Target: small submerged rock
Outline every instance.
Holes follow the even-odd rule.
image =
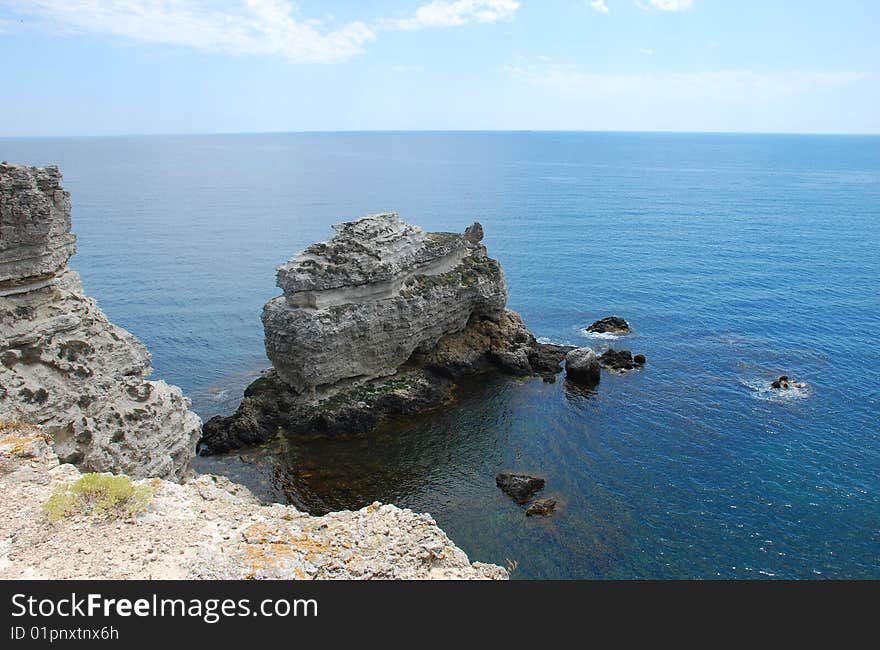
[[[623,372],[642,367],[646,362],[646,357],[642,354],[638,354],[633,356],[629,350],[617,350],[609,349],[599,356],[598,360],[602,367],[612,371]]]
[[[801,389],[806,388],[806,384],[802,382],[798,382],[791,379],[786,375],[784,375],[779,377],[770,384],[771,388],[777,390]]]
[[[600,379],[600,368],[599,361],[595,353],[591,348],[584,347],[582,348],[577,348],[568,352],[565,357],[566,378],[578,384],[593,385],[598,383]]]
[[[557,500],[554,498],[550,497],[534,501],[528,508],[525,514],[528,516],[547,516],[556,510]]]
[[[626,320],[618,316],[610,316],[601,319],[594,322],[586,328],[587,332],[619,335],[631,334],[632,330]]]
[[[509,473],[500,473],[496,475],[496,485],[513,499],[518,504],[523,505],[538,491],[543,488],[546,481],[542,478],[525,474]]]

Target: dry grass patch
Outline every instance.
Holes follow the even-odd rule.
[[[136,486],[129,477],[106,474],[90,473],[69,484],[59,487],[43,506],[43,510],[51,521],[57,521],[66,516],[80,513],[112,516],[131,515],[146,508],[157,489],[152,485],[144,485]]]

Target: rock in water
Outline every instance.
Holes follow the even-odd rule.
[[[771,388],[776,389],[789,389],[789,377],[785,375],[779,377],[771,383]]]
[[[267,354],[281,379],[296,392],[325,390],[346,381],[391,375],[416,352],[430,349],[445,335],[463,330],[473,315],[498,321],[506,303],[506,283],[499,264],[487,256],[485,247],[472,237],[450,233],[426,233],[419,227],[405,223],[395,212],[370,216],[334,226],[338,234],[328,241],[311,246],[279,268],[276,282],[285,294],[267,303],[263,313]]]
[[[542,478],[525,474],[509,473],[500,473],[496,475],[496,485],[519,504],[523,505],[538,491],[544,487],[546,481]]]
[[[617,335],[624,335],[633,332],[628,323],[622,318],[618,316],[609,316],[596,321],[587,327],[587,331],[595,333],[605,333]]]
[[[537,500],[532,503],[527,509],[525,514],[528,516],[549,516],[556,508],[557,503],[556,499],[551,497]]]
[[[771,383],[771,388],[778,390],[802,389],[806,388],[806,383],[796,381],[784,375],[779,377]]]
[[[335,237],[310,246],[278,269],[277,283],[284,293],[266,304],[263,311],[266,351],[274,367],[257,390],[251,388],[234,416],[213,418],[205,425],[199,453],[214,453],[269,439],[279,430],[306,436],[327,436],[363,433],[391,416],[412,414],[448,400],[455,379],[495,368],[514,375],[555,376],[569,347],[539,344],[517,313],[506,309],[506,283],[500,264],[486,254],[482,225],[475,223],[462,233],[425,233],[420,227],[406,223],[395,213],[373,215],[335,226]]]
[[[141,342],[128,332],[112,324],[93,299],[84,295],[79,276],[65,265],[75,250],[75,237],[70,233],[71,217],[69,194],[60,186],[61,176],[56,167],[34,168],[0,163],[0,296],[0,368],[0,420],[20,419],[41,425],[54,439],[54,447],[62,461],[76,464],[84,470],[122,472],[137,477],[159,477],[179,480],[188,473],[201,423],[178,388],[161,381],[144,381],[151,371],[150,355]]]
[[[571,381],[584,385],[594,385],[598,383],[600,379],[600,366],[595,352],[590,348],[582,347],[584,348],[577,348],[568,352],[565,358],[566,376]]]
[[[618,350],[608,349],[599,358],[600,364],[608,370],[619,372],[623,372],[643,366],[646,362],[645,356],[641,354],[633,356],[629,350]]]

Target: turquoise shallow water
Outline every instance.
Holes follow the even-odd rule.
[[[649,358],[645,370],[620,377],[606,375],[595,394],[584,396],[557,384],[493,378],[463,384],[452,407],[347,443],[284,446],[200,461],[198,465],[242,479],[266,498],[288,500],[315,511],[362,505],[376,499],[427,511],[474,560],[517,563],[516,577],[880,578],[880,355],[876,343],[880,320],[880,137],[545,133],[363,133],[176,137],[0,140],[0,159],[33,164],[59,163],[72,196],[80,252],[71,263],[112,319],[141,337],[153,353],[156,375],[183,386],[204,417],[229,408],[249,376],[266,365],[259,314],[263,303],[275,294],[274,267],[309,243],[328,237],[330,223],[390,208],[431,230],[460,230],[477,219],[485,226],[487,246],[507,272],[511,304],[539,336],[576,345],[624,346]],[[494,486],[494,473],[505,468],[539,472],[564,506],[548,520],[529,519]],[[620,341],[584,338],[581,327],[612,312],[627,317],[637,333]],[[766,386],[779,373],[807,381],[809,389],[780,400]]]

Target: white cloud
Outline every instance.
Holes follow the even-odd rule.
[[[604,0],[592,0],[590,3],[591,7],[597,11],[604,14],[608,14],[609,10]]]
[[[653,56],[654,52],[655,51],[651,48],[635,47],[637,48],[634,48],[636,52],[638,52],[647,56]]]
[[[178,45],[206,51],[258,55],[279,55],[294,63],[339,63],[364,52],[367,44],[375,40],[380,31],[409,30],[463,25],[469,23],[490,23],[512,19],[519,6],[517,0],[458,0],[451,2],[436,0],[419,6],[411,17],[393,20],[353,21],[339,26],[325,27],[320,20],[300,19],[294,5],[288,0],[225,0],[221,2],[206,0],[13,0],[20,13],[38,17],[57,29],[97,32],[147,43]]]
[[[649,0],[652,5],[657,8],[666,11],[676,12],[692,8],[693,0]]]
[[[388,29],[407,30],[415,30],[433,27],[445,27],[458,26],[470,23],[492,23],[511,20],[520,6],[518,0],[456,0],[452,1],[434,0],[431,2],[420,6],[411,17],[400,19],[383,21],[379,24]]]

